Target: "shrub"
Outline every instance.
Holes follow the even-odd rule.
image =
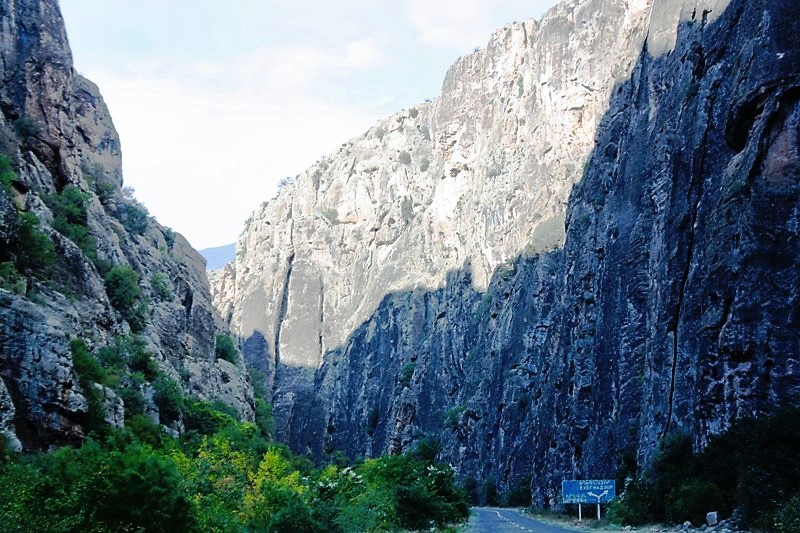
[[[149,221],[149,214],[145,206],[136,200],[131,198],[118,209],[117,216],[118,219],[129,233],[139,235],[143,235],[147,229]]]
[[[419,112],[417,108],[415,108],[411,107],[409,111],[409,116],[412,118],[416,118],[419,114]]]
[[[215,354],[218,359],[222,359],[236,365],[238,359],[238,351],[232,339],[227,334],[219,334],[216,336],[215,349]]]
[[[88,348],[83,339],[73,339],[70,344],[74,369],[76,373],[82,381],[92,382],[102,384],[107,383],[107,374],[99,360]]]
[[[420,171],[425,172],[427,171],[430,166],[430,160],[427,158],[423,158],[420,163]]]
[[[779,533],[790,533],[800,531],[800,493],[796,493],[789,501],[784,504],[775,512],[772,523],[773,530]]]
[[[455,430],[458,426],[461,415],[466,411],[466,405],[458,405],[460,406],[455,406],[445,411],[442,424],[443,426],[452,430]]]
[[[403,164],[406,165],[410,164],[412,160],[410,155],[409,152],[405,151],[401,151],[398,156],[398,161]]]
[[[15,262],[17,270],[23,273],[35,275],[42,278],[49,276],[51,268],[56,263],[56,256],[55,247],[50,237],[42,232],[39,227],[39,220],[33,213],[26,212],[18,214],[20,223],[16,241],[14,248],[16,253]]]
[[[103,399],[100,391],[96,388],[95,383],[104,383],[106,379],[106,373],[95,356],[89,351],[85,342],[81,339],[74,339],[70,344],[74,369],[78,378],[83,394],[87,401],[87,413],[83,424],[86,431],[102,431],[105,425],[105,411],[103,405]]]
[[[672,523],[682,523],[688,520],[695,526],[704,525],[707,512],[722,509],[724,505],[722,493],[719,487],[712,482],[704,480],[691,479],[670,492],[667,497],[666,506],[666,519]]]
[[[90,196],[82,191],[75,185],[69,184],[59,194],[45,196],[45,201],[53,213],[53,225],[54,229],[75,243],[88,258],[93,261],[97,259],[96,242],[87,225],[88,214],[87,207]]]
[[[24,116],[15,120],[13,124],[16,132],[21,139],[26,139],[39,136],[41,132],[41,128],[38,122],[29,117]]]
[[[274,430],[274,422],[272,405],[266,402],[264,399],[257,397],[255,401],[255,422],[263,437],[268,439],[272,437]]]
[[[153,383],[154,394],[153,398],[155,403],[159,410],[159,417],[162,424],[168,425],[180,419],[183,411],[184,400],[182,391],[179,385],[173,380],[163,375],[157,378]]]
[[[402,367],[399,375],[398,380],[402,387],[409,387],[410,383],[416,368],[416,363],[412,362],[408,362]]]
[[[10,158],[4,154],[0,154],[0,184],[6,191],[10,193],[12,189],[12,182],[17,179],[12,167]]]
[[[157,272],[151,277],[150,284],[152,290],[157,299],[164,302],[172,299],[172,291],[169,284],[169,279],[163,272]]]
[[[0,288],[2,288],[21,295],[25,295],[27,290],[27,285],[24,279],[17,270],[13,262],[9,261],[0,263]]]
[[[139,332],[144,328],[147,312],[147,304],[142,298],[142,294],[139,284],[139,276],[134,270],[126,266],[114,266],[105,277],[106,292],[113,306],[129,324],[133,332]]]

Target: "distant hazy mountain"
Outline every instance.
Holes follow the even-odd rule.
[[[200,250],[199,252],[207,261],[206,270],[214,270],[219,269],[235,259],[235,242],[227,245]]]

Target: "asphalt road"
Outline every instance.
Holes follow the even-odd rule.
[[[512,509],[483,507],[485,508],[471,508],[472,512],[465,531],[471,533],[489,532],[493,533],[524,532],[547,533],[575,533],[576,530],[567,529],[538,521],[522,515],[519,511]]]

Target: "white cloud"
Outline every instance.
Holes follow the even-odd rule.
[[[407,9],[410,19],[418,34],[421,41],[430,45],[455,48],[462,52],[486,44],[492,32],[502,25],[516,20],[520,21],[541,16],[545,10],[553,6],[557,0],[438,0],[434,2],[427,0],[407,0]]]
[[[137,196],[161,222],[185,234],[194,246],[200,248],[231,242],[236,238],[250,212],[274,194],[276,182],[282,177],[299,173],[321,156],[336,149],[344,141],[363,132],[377,119],[356,108],[327,104],[315,88],[314,79],[329,72],[365,68],[380,62],[382,55],[372,41],[355,41],[337,53],[308,47],[262,50],[225,64],[206,62],[176,64],[149,64],[121,72],[87,72],[88,77],[99,84],[121,136],[126,184],[135,187]]]
[[[450,46],[462,49],[468,49],[486,41],[492,28],[486,24],[487,16],[491,3],[485,0],[438,0],[434,3],[427,0],[408,0],[408,6],[410,18],[423,42],[439,46]]]

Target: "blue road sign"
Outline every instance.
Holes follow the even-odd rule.
[[[594,504],[608,502],[615,498],[615,480],[564,480],[562,483],[562,503],[569,503]]]

